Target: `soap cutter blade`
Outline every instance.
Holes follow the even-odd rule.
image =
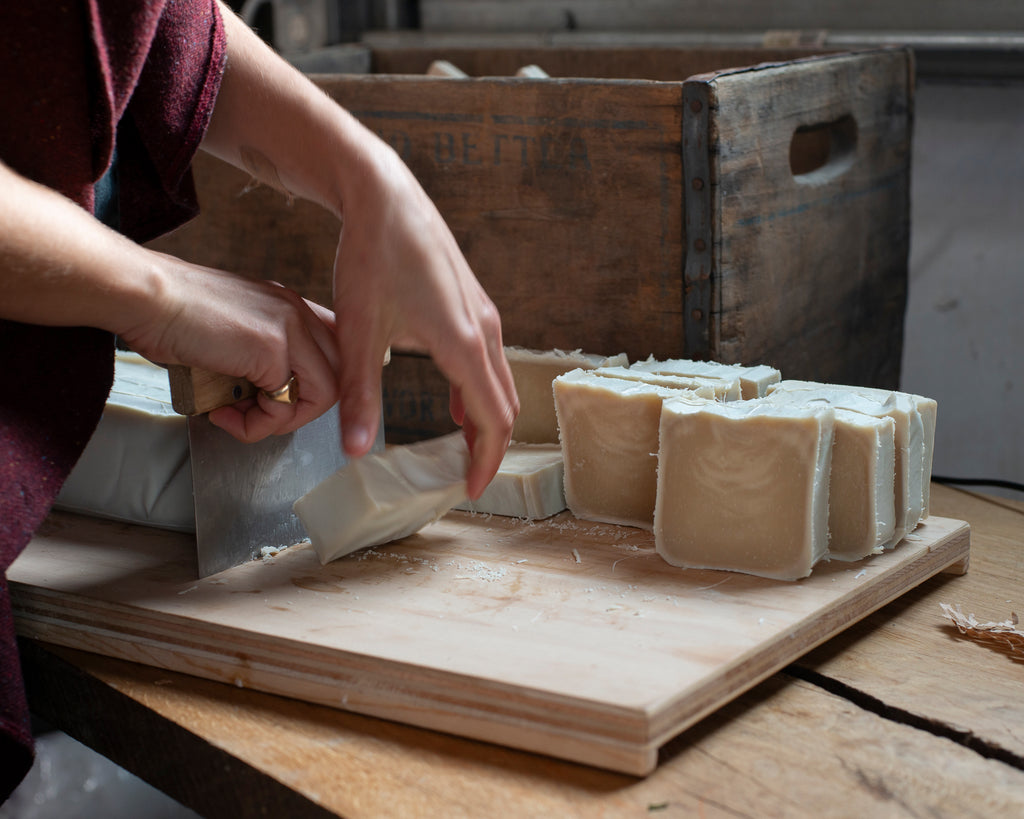
[[[264,547],[283,549],[307,538],[306,530],[292,509],[293,503],[347,463],[341,444],[340,425],[337,405],[297,430],[251,443],[241,442],[209,421],[207,411],[256,392],[249,382],[191,368],[172,366],[169,370],[173,406],[187,418],[193,486],[199,577],[206,577],[259,557]],[[383,412],[372,451],[384,449]]]

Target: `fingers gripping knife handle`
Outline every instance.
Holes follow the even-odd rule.
[[[197,415],[256,395],[259,389],[245,378],[226,376],[205,370],[179,365],[170,365],[168,369],[173,410],[182,415]]]
[[[228,376],[202,369],[179,365],[169,365],[168,369],[172,406],[177,413],[188,416],[196,415],[255,396],[261,390],[245,378]],[[286,403],[296,403],[298,396],[298,385],[294,376],[277,390],[262,392],[271,400]],[[390,362],[390,347],[385,351],[384,366]]]

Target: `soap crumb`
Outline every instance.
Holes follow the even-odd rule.
[[[854,577],[856,579],[860,578],[866,575],[866,569],[862,569],[861,571],[857,573]]]
[[[178,595],[183,595],[193,591],[198,588],[198,585],[194,585],[184,590],[178,592]]]
[[[243,680],[239,677],[235,677],[233,681],[234,685],[239,688],[244,688],[245,686]]]
[[[284,547],[278,546],[263,546],[260,551],[261,559],[265,562],[267,562],[278,556],[282,552]]]
[[[576,563],[581,565],[581,557],[577,549],[573,547],[572,554]]]

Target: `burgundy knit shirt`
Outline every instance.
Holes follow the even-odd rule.
[[[208,124],[224,68],[225,46],[223,27],[214,0],[21,0],[0,3],[0,161],[19,173],[55,190],[94,213],[94,187],[109,167],[116,143],[121,233],[143,242],[177,226],[199,212],[189,166]],[[32,738],[6,581],[6,571],[31,538],[98,422],[113,376],[113,340],[109,333],[87,327],[51,328],[0,320],[0,353],[4,362],[0,390],[0,803],[19,782],[32,762]]]

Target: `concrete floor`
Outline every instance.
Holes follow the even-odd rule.
[[[197,814],[60,731],[47,731],[37,736],[35,765],[20,786],[0,808],[0,819],[200,819]]]
[[[902,388],[938,399],[939,411],[934,469],[936,474],[1024,481],[1024,438],[1017,430],[1024,411],[1024,206],[1018,201],[1024,194],[1024,85],[974,85],[924,81],[918,84],[912,196],[912,244]],[[188,819],[197,815],[61,733],[53,732],[39,737],[37,764],[19,790],[0,809],[0,819],[72,819],[76,817]]]

